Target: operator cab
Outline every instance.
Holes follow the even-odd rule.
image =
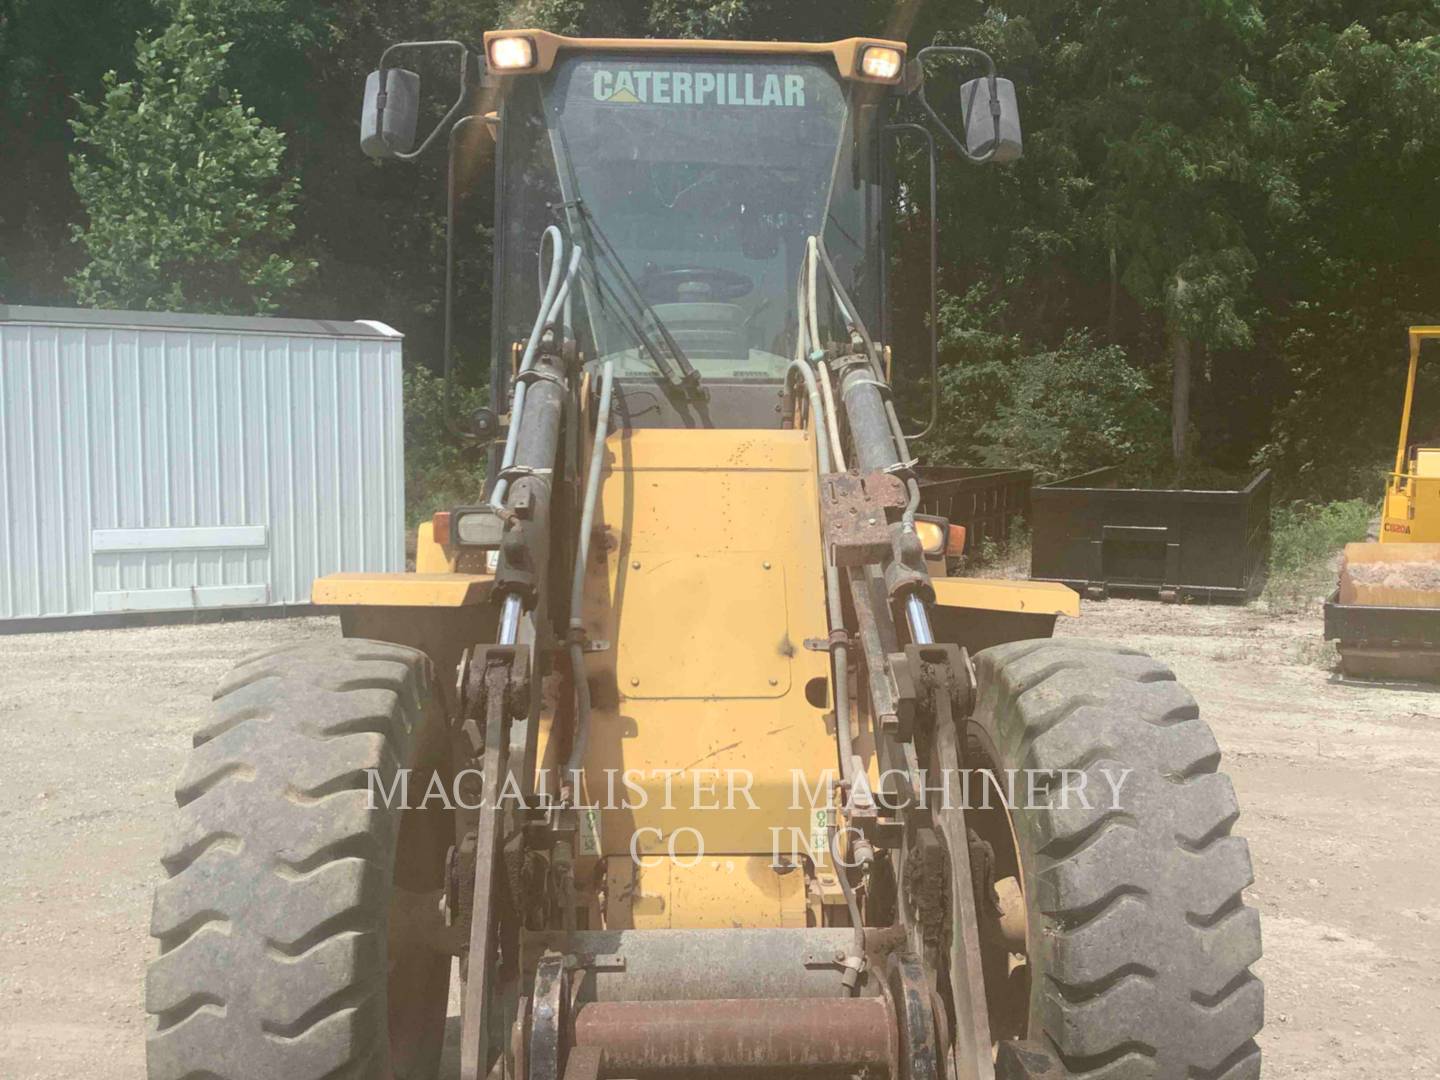
[[[862,320],[878,329],[884,291],[878,127],[890,85],[842,76],[835,46],[805,46],[807,53],[698,51],[648,50],[630,47],[556,51],[549,70],[504,79],[500,124],[495,309],[496,357],[509,356],[532,331],[551,255],[539,243],[549,226],[559,226],[566,250],[584,254],[561,321],[591,366],[610,361],[615,367],[617,414],[630,427],[781,427],[783,385],[797,346],[799,288],[809,237],[820,237]],[[502,362],[495,375],[492,400],[505,401],[512,372]]]

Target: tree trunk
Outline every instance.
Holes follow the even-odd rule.
[[[1185,470],[1191,398],[1191,341],[1179,328],[1172,324],[1169,331],[1172,366],[1172,449],[1177,479],[1183,476]]]
[[[1109,248],[1109,288],[1107,322],[1107,340],[1111,343],[1115,343],[1117,330],[1118,279],[1117,268],[1117,254],[1115,244],[1112,239]]]

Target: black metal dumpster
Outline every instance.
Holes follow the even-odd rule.
[[[1117,470],[1109,467],[1031,490],[1032,579],[1064,582],[1091,597],[1102,597],[1112,590],[1151,592],[1168,601],[1186,597],[1246,599],[1257,595],[1264,583],[1270,543],[1270,472],[1263,471],[1241,490],[1142,489],[1114,487]]]
[[[952,524],[966,527],[965,556],[977,553],[984,542],[1002,545],[1010,540],[1012,521],[1029,517],[1032,474],[1029,470],[1000,470],[991,468],[948,466],[921,466],[916,470],[921,492],[921,513],[945,518]]]

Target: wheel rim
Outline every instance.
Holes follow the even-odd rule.
[[[981,771],[988,789],[983,798],[972,798],[966,824],[990,847],[993,857],[989,876],[1000,892],[1001,909],[988,903],[977,909],[987,1000],[993,1042],[1027,1037],[1029,1027],[1031,975],[1028,905],[1029,887],[1024,870],[1014,818],[996,778],[1003,772],[1001,760],[987,731],[972,721],[966,728],[966,768]],[[1014,922],[1016,915],[1021,923],[1023,940],[1015,941]],[[1008,880],[1014,883],[1009,889],[1002,884]]]

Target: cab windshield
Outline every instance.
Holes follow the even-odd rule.
[[[547,225],[557,224],[587,252],[571,324],[588,355],[615,359],[620,376],[657,373],[660,362],[646,341],[671,340],[704,380],[780,380],[795,347],[797,283],[808,236],[822,235],[847,288],[865,313],[875,308],[881,270],[871,227],[870,186],[854,163],[854,129],[846,88],[828,63],[782,57],[670,56],[605,54],[571,58],[537,79],[519,80],[506,105],[503,142],[504,220],[500,261],[500,333],[511,342],[528,334],[537,303],[538,240]]]

